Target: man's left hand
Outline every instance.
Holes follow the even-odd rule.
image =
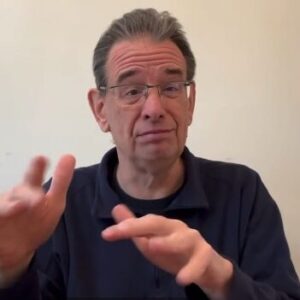
[[[151,214],[138,218],[124,205],[118,205],[113,209],[112,214],[117,224],[109,227],[102,232],[102,237],[108,241],[116,241],[124,239],[132,239],[135,244],[145,257],[155,265],[166,271],[175,275],[177,283],[183,286],[194,283],[203,289],[211,299],[225,299],[228,291],[231,279],[233,275],[233,267],[231,262],[221,256],[211,247],[197,230],[190,228],[183,222],[179,220],[166,218],[162,216]]]

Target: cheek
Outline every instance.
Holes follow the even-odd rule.
[[[179,106],[174,109],[173,109],[171,113],[178,127],[182,131],[184,131],[190,124],[191,116],[188,110],[188,107],[184,105],[179,105]]]
[[[187,110],[182,108],[181,112],[182,112],[181,114],[177,114],[176,116],[177,130],[177,135],[178,139],[182,142],[185,142],[187,136],[188,128],[191,122],[190,121],[190,115]]]
[[[137,114],[133,109],[125,107],[119,107],[121,108],[111,110],[108,115],[111,132],[115,139],[116,138],[120,138],[124,137],[128,139],[128,138],[132,137],[134,130],[135,125],[138,118]]]

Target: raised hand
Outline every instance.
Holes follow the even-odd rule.
[[[108,241],[115,241],[123,239],[132,239],[137,247],[147,259],[157,266],[170,273],[174,274],[178,283],[182,285],[187,285],[191,283],[195,283],[200,287],[213,299],[226,299],[226,295],[231,281],[233,270],[231,262],[219,255],[205,240],[198,231],[190,228],[184,223],[178,220],[170,219],[156,215],[147,215],[143,217],[136,218],[130,210],[124,205],[119,205],[114,208],[112,213],[115,220],[118,224],[112,226],[106,229],[102,232],[102,237]]]
[[[75,164],[74,156],[66,155],[61,157],[55,169],[50,188],[46,194],[42,187],[43,178],[47,164],[46,158],[41,156],[36,157],[32,160],[28,169],[24,176],[23,181],[6,193],[0,196],[0,273],[4,278],[8,273],[11,278],[11,273],[20,272],[20,268],[25,269],[29,263],[35,251],[43,242],[47,240],[55,228],[64,210],[66,202],[66,194],[72,177]]]

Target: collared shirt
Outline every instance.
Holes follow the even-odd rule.
[[[118,162],[116,150],[112,149],[103,158],[100,164],[76,170],[67,197],[67,205],[64,214],[51,239],[38,250],[35,258],[27,273],[10,289],[0,291],[0,299],[14,299],[23,294],[23,299],[46,299],[87,298],[102,299],[116,298],[129,299],[207,299],[198,286],[194,285],[185,287],[178,286],[173,275],[165,272],[147,261],[130,240],[111,242],[104,241],[101,237],[101,231],[114,223],[110,213],[113,207],[123,201],[113,188],[109,178],[112,171]],[[185,167],[185,180],[184,184],[171,202],[158,213],[169,218],[180,219],[190,227],[198,230],[213,248],[234,263],[234,274],[229,299],[273,300],[278,299],[300,299],[300,284],[291,261],[279,211],[257,173],[244,166],[195,158],[186,147],[182,156]],[[142,215],[146,212],[133,207],[134,212]]]

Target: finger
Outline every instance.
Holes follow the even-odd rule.
[[[165,236],[156,236],[152,237],[150,241],[149,246],[151,250],[156,251],[163,254],[181,255],[190,257],[199,241],[203,241],[203,238],[197,230],[186,227],[182,229],[174,231],[173,233]]]
[[[135,218],[135,216],[131,210],[126,206],[122,204],[119,204],[114,207],[112,211],[112,215],[117,224],[127,219],[131,218]]]
[[[198,279],[202,277],[208,266],[208,264],[211,260],[212,249],[210,245],[206,243],[201,245],[203,246],[199,247],[195,247],[194,252],[191,256],[189,260],[184,266],[178,273],[176,277],[176,282],[180,285],[184,286],[189,284]]]
[[[124,220],[117,224],[110,227],[105,230],[105,234],[110,236],[111,240],[116,240],[132,238],[141,237],[147,237],[156,236],[167,235],[171,233],[179,228],[179,226],[186,226],[183,222],[176,220],[168,219],[164,217],[156,215],[148,215],[138,218],[133,218],[131,217]]]
[[[47,160],[45,157],[41,156],[35,156],[31,161],[29,166],[24,175],[23,182],[23,183],[36,187],[40,187],[42,184],[44,177],[45,170],[47,166]]]
[[[184,286],[186,286],[193,283],[194,282],[196,278],[201,277],[203,273],[203,268],[199,267],[199,263],[196,262],[192,260],[185,266],[180,270],[176,276],[176,281],[179,285]]]
[[[32,188],[27,185],[21,185],[14,188],[9,192],[1,197],[0,206],[0,217],[10,217],[33,207],[39,204],[44,197],[44,194],[42,188]]]
[[[131,218],[135,218],[135,215],[132,213],[128,207],[122,204],[119,204],[114,207],[112,211],[112,215],[116,223],[119,223],[127,219]],[[107,240],[112,241],[117,240],[118,238],[115,234],[114,225],[107,228],[101,232],[102,237]]]
[[[154,252],[159,253],[163,255],[167,255],[168,254],[173,255],[184,254],[189,250],[188,246],[185,242],[184,244],[184,239],[181,238],[181,239],[174,237],[174,233],[170,235],[166,236],[157,236],[150,238],[149,243],[149,249]],[[179,235],[184,235],[184,233],[183,233]]]
[[[128,219],[132,219],[136,218],[132,211],[126,206],[122,204],[118,204],[120,205],[117,205],[113,208],[112,213],[114,220],[118,223],[122,222]],[[115,226],[111,226],[101,232],[101,234],[102,238],[108,241],[115,241],[120,239],[118,232],[113,229],[110,229]],[[146,238],[140,237],[138,238],[132,238],[133,241],[140,250],[140,251],[145,252],[148,247],[148,239]]]
[[[0,206],[0,219],[10,218],[11,217],[17,215],[22,212],[26,210],[27,210],[28,206],[27,203],[26,203],[22,201],[14,201],[16,202],[10,201],[5,201],[7,202],[2,202]]]
[[[47,194],[47,196],[56,199],[60,201],[62,199],[60,198],[65,198],[69,186],[73,175],[75,164],[75,158],[71,155],[64,155],[59,160],[55,169],[50,188]]]

